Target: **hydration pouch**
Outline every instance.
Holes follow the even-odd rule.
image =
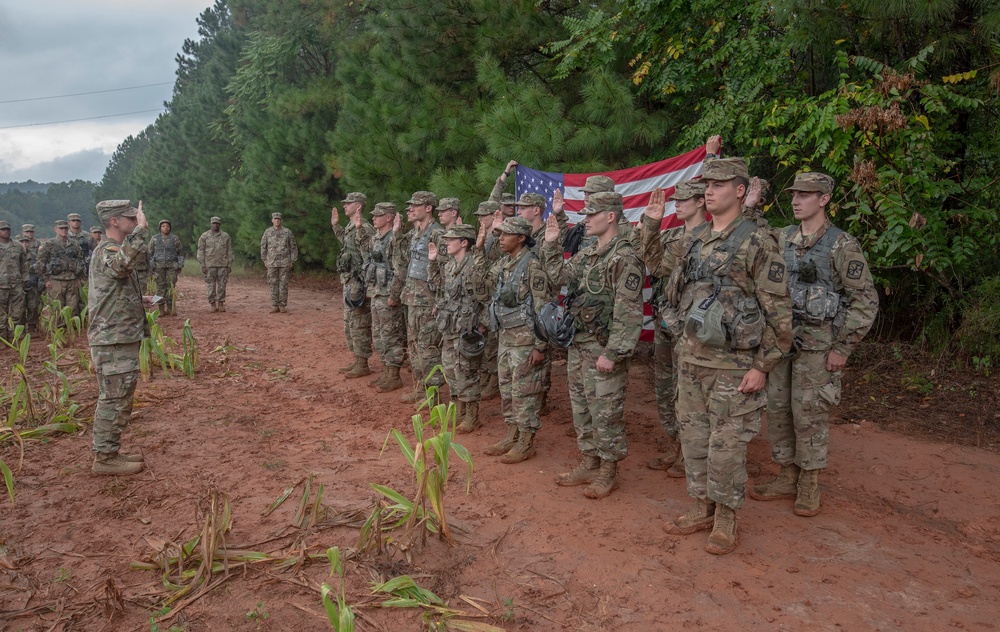
[[[707,346],[723,349],[727,347],[726,330],[723,324],[723,318],[724,308],[721,302],[717,300],[717,293],[703,300],[689,313],[686,324],[689,333],[694,334],[698,340]]]

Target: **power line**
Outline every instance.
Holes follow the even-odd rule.
[[[131,115],[143,113],[156,112],[160,112],[166,108],[160,108],[123,113],[97,116],[82,118],[66,120],[46,122],[33,123],[9,126],[0,127],[0,130],[37,126],[52,125],[73,122],[83,121]]]
[[[25,102],[72,97],[121,91],[174,84],[174,81],[164,82],[112,89],[103,90],[79,93],[68,94],[29,98],[0,101],[1,104]]]

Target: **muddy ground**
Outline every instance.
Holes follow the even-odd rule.
[[[815,518],[795,517],[789,501],[765,503],[748,499],[740,513],[740,543],[735,553],[718,558],[702,551],[707,535],[666,536],[660,525],[689,506],[684,483],[642,465],[657,452],[659,434],[649,361],[639,357],[631,372],[627,410],[630,456],[622,465],[620,489],[603,501],[587,500],[578,488],[557,488],[552,478],[577,462],[575,442],[563,433],[569,414],[564,362],[556,363],[550,400],[555,405],[538,436],[538,456],[510,467],[480,453],[504,433],[496,399],[483,405],[484,429],[459,438],[476,460],[469,494],[457,465],[445,501],[459,543],[452,547],[434,538],[404,554],[370,555],[347,562],[347,601],[359,607],[358,630],[426,630],[417,611],[379,608],[369,583],[406,573],[456,608],[505,630],[891,630],[996,629],[1000,584],[1000,456],[996,453],[995,378],[941,376],[896,354],[869,350],[847,371],[847,392],[831,434],[831,466],[822,476],[823,512]],[[232,280],[227,314],[210,314],[199,278],[182,277],[177,316],[162,319],[167,334],[179,340],[184,318],[190,319],[202,353],[197,380],[157,377],[138,386],[136,414],[124,444],[145,454],[147,469],[134,477],[92,477],[89,432],[26,443],[23,468],[16,475],[16,505],[0,498],[0,630],[329,630],[317,586],[332,579],[326,559],[301,562],[285,569],[270,561],[213,575],[214,589],[179,599],[163,622],[152,624],[170,593],[155,570],[130,570],[130,562],[149,559],[164,541],[185,542],[201,530],[208,500],[214,491],[229,497],[233,521],[226,545],[287,557],[322,553],[331,545],[349,551],[358,543],[357,518],[371,510],[375,482],[413,495],[412,475],[394,444],[381,452],[390,428],[409,430],[412,407],[399,402],[399,393],[377,394],[362,380],[347,381],[335,370],[350,361],[343,338],[341,302],[328,282],[297,280],[291,288],[288,314],[269,314],[266,283],[254,278]],[[325,486],[324,513],[315,526],[292,527],[305,479]],[[764,438],[750,444],[748,468],[753,482],[775,473]],[[76,372],[75,397],[91,415],[97,390],[92,377]],[[268,516],[261,515],[288,487],[300,483],[289,499]],[[17,450],[5,444],[0,457],[16,464]]]

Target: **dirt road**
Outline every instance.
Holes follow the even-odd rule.
[[[578,461],[574,441],[563,434],[569,411],[563,362],[554,368],[551,414],[543,420],[535,459],[509,467],[480,452],[504,433],[496,399],[483,405],[485,428],[459,439],[476,459],[470,494],[464,494],[464,481],[454,477],[445,501],[463,542],[454,548],[432,539],[408,564],[399,557],[347,564],[348,602],[364,604],[358,629],[423,630],[418,612],[375,608],[369,594],[370,575],[410,574],[453,606],[476,613],[459,595],[481,600],[485,609],[510,620],[491,622],[508,630],[891,630],[996,629],[1000,586],[1000,458],[992,452],[908,438],[868,423],[837,425],[831,429],[831,467],[822,476],[823,512],[815,518],[795,517],[789,501],[765,503],[748,500],[739,514],[740,543],[736,553],[718,558],[702,551],[707,533],[677,538],[663,533],[661,523],[689,506],[684,483],[642,466],[656,451],[658,437],[650,364],[638,361],[631,372],[627,412],[630,446],[619,490],[602,502],[585,499],[580,488],[557,488],[552,478]],[[90,433],[28,444],[13,507],[3,497],[0,518],[0,630],[146,630],[165,591],[156,572],[129,570],[129,563],[149,556],[151,540],[187,540],[199,531],[195,508],[215,488],[231,498],[234,525],[226,540],[231,547],[258,544],[257,550],[322,552],[329,546],[354,547],[359,530],[322,523],[305,531],[288,527],[301,497],[301,487],[274,514],[260,515],[286,489],[310,474],[324,486],[327,516],[370,507],[375,482],[412,494],[412,478],[394,444],[379,456],[390,428],[409,430],[411,409],[399,402],[399,393],[378,395],[363,380],[347,381],[335,370],[350,362],[342,336],[342,310],[333,290],[293,282],[287,314],[269,314],[266,284],[252,279],[231,281],[227,314],[210,314],[199,279],[181,278],[178,317],[162,319],[169,335],[179,339],[184,317],[190,319],[202,353],[197,380],[157,378],[139,386],[137,413],[125,442],[146,454],[147,469],[137,476],[117,479],[91,476]],[[243,572],[178,613],[159,630],[328,630],[316,585],[329,579],[329,564],[313,562],[285,572],[267,565]],[[776,471],[763,438],[755,439],[749,453],[751,479],[759,480]],[[86,403],[96,399],[92,378],[81,381],[77,398]],[[109,578],[123,600],[107,599]],[[0,454],[10,464],[17,454],[7,446]]]

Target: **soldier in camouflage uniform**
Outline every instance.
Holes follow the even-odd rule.
[[[518,163],[512,159],[506,166],[504,172],[495,180],[495,185],[488,198],[489,202],[497,204],[502,219],[516,216],[516,201],[513,194],[503,192],[511,175],[514,171]],[[502,253],[499,249],[499,235],[491,231],[487,236],[484,248],[489,261],[495,261],[501,257]],[[484,395],[484,400],[489,398]]]
[[[482,341],[487,322],[475,289],[483,281],[476,271],[473,259],[469,252],[476,242],[477,232],[471,225],[455,224],[442,237],[448,250],[448,260],[442,264],[438,247],[432,243],[429,248],[430,284],[437,289],[434,311],[434,318],[442,334],[442,364],[450,390],[451,399],[456,402],[458,424],[457,432],[471,432],[479,427],[480,379],[479,372],[483,349],[473,348],[472,338]]]
[[[779,475],[770,482],[751,487],[750,496],[760,501],[795,497],[794,514],[802,516],[816,516],[820,510],[819,471],[827,467],[829,439],[829,409],[840,400],[841,372],[851,352],[870,330],[878,311],[878,298],[866,259],[857,240],[830,223],[825,211],[834,190],[834,179],[826,174],[811,172],[797,175],[791,188],[793,213],[800,224],[787,227],[780,234],[779,249],[784,255],[792,306],[796,354],[782,359],[769,374],[767,410],[768,434],[773,460],[782,466]]]
[[[498,349],[497,332],[489,330],[487,326],[486,337],[486,342],[480,367],[481,401],[489,400],[499,396],[498,371],[497,359]],[[489,232],[487,240],[492,236],[492,232],[488,229],[492,227],[494,215],[501,209],[498,201],[485,201],[480,203],[474,214],[479,218],[479,228],[486,224]],[[485,291],[485,284],[477,288],[477,298],[484,304],[488,302],[489,298]]]
[[[54,224],[56,236],[44,242],[39,249],[36,270],[44,283],[49,301],[59,301],[63,307],[69,307],[78,314],[80,298],[79,275],[85,266],[84,254],[77,242],[68,239],[69,222],[58,219]]]
[[[508,430],[506,437],[486,449],[484,453],[491,456],[502,455],[501,462],[511,464],[526,460],[536,453],[534,438],[541,425],[538,413],[543,384],[542,366],[548,351],[547,343],[535,334],[534,316],[550,297],[549,284],[537,256],[532,253],[531,224],[519,216],[502,220],[499,226],[500,246],[505,255],[491,265],[483,249],[489,229],[485,223],[481,226],[474,255],[479,283],[483,283],[491,298],[489,304],[490,328],[498,332],[499,347],[498,360],[501,407]]]
[[[406,269],[402,271],[403,281],[401,299],[406,308],[409,353],[414,380],[414,391],[403,397],[403,401],[412,402],[424,400],[424,385],[442,386],[443,376],[439,374],[429,377],[433,367],[441,364],[441,335],[431,314],[436,296],[436,290],[430,284],[428,252],[430,243],[436,243],[444,232],[441,226],[434,221],[433,212],[437,202],[436,195],[428,191],[416,191],[407,203],[408,218],[413,227],[406,237]],[[394,224],[394,231],[400,232],[401,220],[397,215]]]
[[[770,233],[741,217],[741,204],[750,180],[745,162],[740,158],[707,160],[703,172],[707,209],[713,221],[684,235],[680,250],[684,255],[675,267],[667,285],[667,297],[677,316],[667,323],[680,336],[677,414],[689,493],[697,502],[693,510],[663,525],[669,533],[686,534],[712,528],[705,550],[713,554],[729,554],[737,543],[736,513],[744,499],[746,475],[746,445],[759,430],[766,394],[766,378],[792,343],[791,306],[788,296],[784,262]]]
[[[581,189],[585,202],[591,194],[602,192],[612,192],[616,190],[614,180],[608,176],[596,175],[587,177],[585,184]],[[619,236],[624,238],[630,242],[637,251],[639,247],[639,236],[637,230],[623,213],[619,220]],[[570,254],[575,254],[581,249],[593,245],[597,239],[586,235],[581,224],[571,230],[578,232],[578,244],[575,249],[569,250]],[[561,212],[564,207],[563,193],[557,189],[553,201],[553,209],[558,208]],[[564,240],[568,244],[572,245],[570,240]]]
[[[103,229],[99,226],[92,226],[88,231],[93,239],[96,247],[96,244],[100,243],[103,239]]]
[[[393,231],[393,224],[398,216],[396,204],[389,202],[377,203],[372,212],[374,233],[369,243],[360,244],[362,251],[369,253],[365,271],[368,293],[371,303],[371,322],[375,348],[384,367],[382,374],[369,383],[380,392],[391,392],[403,386],[400,375],[406,347],[406,320],[400,298],[407,261],[399,261],[405,256],[406,243],[401,233]]]
[[[176,314],[174,290],[179,272],[183,268],[184,262],[179,238],[171,233],[172,228],[169,220],[163,218],[159,223],[159,231],[153,238],[149,244],[149,258],[156,285],[156,293],[163,297],[162,307],[164,315]]]
[[[282,213],[276,212],[271,215],[272,226],[267,229],[262,236],[260,246],[260,257],[266,268],[272,307],[270,313],[287,312],[287,299],[289,275],[293,265],[297,259],[298,253],[296,241],[290,230],[282,226]]]
[[[99,244],[92,255],[89,280],[90,323],[88,337],[99,389],[99,399],[94,413],[93,440],[94,463],[92,469],[97,474],[133,474],[142,470],[142,455],[121,453],[121,435],[131,415],[135,389],[140,375],[139,352],[142,340],[149,335],[145,311],[148,298],[144,298],[133,270],[134,263],[149,233],[147,219],[140,208],[132,208],[128,200],[109,200],[98,203],[97,210],[107,232],[107,238]]]
[[[665,325],[667,308],[664,286],[681,254],[677,249],[684,234],[702,225],[705,221],[704,185],[700,181],[691,180],[678,184],[670,198],[675,204],[675,216],[685,224],[660,232],[665,206],[665,192],[661,189],[654,190],[641,221],[640,240],[643,261],[653,278],[651,300],[654,310],[654,369],[658,416],[667,437],[667,450],[645,464],[651,469],[665,470],[670,477],[681,478],[685,477],[680,443],[677,437],[676,406],[676,375],[677,361],[674,349],[676,340]]]
[[[208,301],[212,312],[225,312],[226,290],[229,276],[234,258],[231,238],[229,234],[221,230],[221,218],[213,215],[210,219],[210,230],[204,232],[198,239],[197,252],[196,258],[200,264],[202,273],[206,283]]]
[[[460,213],[460,208],[461,202],[459,198],[447,197],[440,200],[436,208],[438,216],[438,221],[445,233],[453,227],[462,223]],[[442,233],[436,243],[438,247],[439,255],[438,261],[442,269],[448,261],[450,257],[448,253],[447,244]]]
[[[91,255],[97,243],[96,239],[88,232],[83,232],[82,227],[82,216],[76,213],[71,213],[66,217],[69,225],[68,239],[77,242],[84,254],[85,262],[84,270],[80,275],[78,281],[78,285],[81,290],[86,281]],[[77,310],[73,315],[80,315]]]
[[[11,239],[11,228],[9,222],[0,220],[0,338],[11,342],[13,332],[12,325],[20,325],[24,310],[24,288],[29,284],[28,260],[25,248],[17,241]]]
[[[25,289],[25,301],[24,321],[30,333],[35,333],[38,327],[42,293],[45,289],[44,282],[36,269],[40,243],[35,239],[35,229],[33,224],[23,224],[21,236],[27,240],[26,246],[29,268],[29,282]]]
[[[615,191],[591,194],[581,212],[588,236],[597,237],[596,242],[581,250],[568,261],[564,260],[560,227],[556,217],[550,216],[546,223],[543,263],[550,285],[556,287],[568,286],[567,312],[574,317],[575,333],[568,355],[567,371],[574,426],[583,461],[573,470],[559,475],[555,481],[562,486],[589,485],[583,495],[596,499],[607,497],[618,485],[617,466],[629,453],[623,416],[629,364],[642,329],[642,290],[644,273],[632,244],[618,233],[619,219],[623,212],[623,197]]]
[[[340,226],[338,209],[334,206],[331,211],[331,224],[333,231],[341,246],[337,261],[337,267],[344,294],[344,334],[349,350],[354,356],[352,364],[337,370],[351,380],[372,374],[368,362],[372,352],[372,323],[371,304],[365,285],[365,263],[368,257],[368,250],[376,230],[364,219],[363,212],[368,198],[361,192],[350,192],[343,201],[348,221],[346,228]]]

